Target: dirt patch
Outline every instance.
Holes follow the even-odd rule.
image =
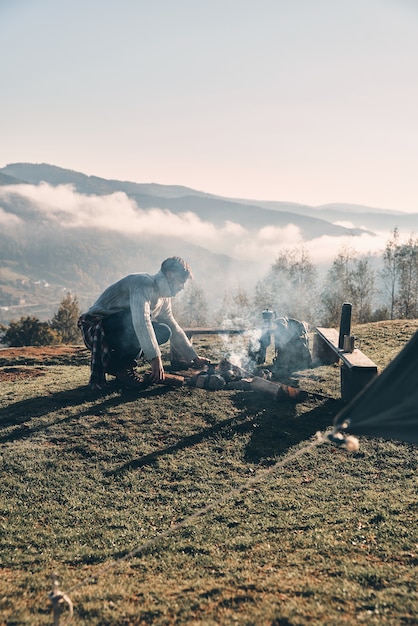
[[[69,345],[60,345],[58,346],[36,346],[14,347],[0,349],[0,366],[17,365],[77,365],[89,363],[90,352],[83,346]]]
[[[46,368],[38,368],[16,367],[6,367],[1,369],[0,370],[0,382],[8,382],[27,379],[39,376],[42,376],[46,374]]]

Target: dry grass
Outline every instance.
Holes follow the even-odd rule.
[[[1,531],[0,625],[52,624],[50,602],[51,572],[58,571],[62,589],[68,592],[75,605],[75,625],[200,624],[268,624],[272,626],[315,624],[415,624],[418,612],[417,569],[418,562],[416,449],[406,444],[364,438],[356,455],[328,444],[309,448],[317,430],[326,431],[340,408],[338,367],[322,367],[296,374],[294,381],[314,394],[304,404],[281,403],[252,392],[153,387],[139,394],[123,391],[113,382],[105,394],[92,394],[86,387],[88,376],[88,354],[79,346],[60,353],[59,349],[0,351],[0,372],[3,376],[0,406],[1,476],[0,523]],[[386,366],[418,327],[416,321],[369,324],[354,329],[365,352],[381,367]],[[216,360],[226,349],[223,341],[199,341],[199,351]],[[205,513],[189,520],[190,516],[210,505]]]

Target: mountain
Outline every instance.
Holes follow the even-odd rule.
[[[283,242],[293,245],[287,234],[300,233],[304,242],[325,236],[339,238],[367,233],[373,235],[375,226],[387,219],[388,229],[393,229],[406,215],[367,211],[367,207],[332,205],[317,208],[299,204],[227,198],[180,186],[110,180],[46,164],[14,163],[0,169],[0,323],[18,315],[32,313],[41,318],[50,318],[67,289],[76,294],[84,310],[105,287],[125,274],[138,271],[156,272],[164,258],[174,255],[184,256],[191,265],[198,285],[202,285],[211,302],[221,303],[225,292],[231,285],[251,289],[270,267]],[[121,229],[128,203],[132,224]],[[141,227],[145,219],[154,220],[152,230]],[[352,222],[353,227],[346,227],[338,222]],[[239,257],[233,247],[241,248]],[[98,212],[102,221],[94,221]],[[268,255],[263,253],[268,241]]]
[[[351,205],[338,204],[334,205],[325,205],[318,208],[318,213],[328,220],[353,225],[353,227],[383,231],[393,231],[395,226],[405,235],[418,231],[418,213],[407,213],[399,211],[393,211],[363,207],[356,211],[351,210]]]
[[[408,213],[397,210],[391,210],[354,204],[342,203],[334,203],[313,207],[294,203],[290,205],[287,203],[272,201],[265,201],[241,200],[241,202],[249,202],[274,211],[280,211],[287,210],[291,207],[292,212],[308,217],[312,217],[320,219],[336,224],[349,224],[355,229],[359,229],[371,231],[393,231],[395,226],[405,234],[409,234],[418,230],[418,213]]]
[[[366,232],[372,233],[378,230],[390,231],[396,226],[404,233],[416,232],[418,228],[418,213],[407,213],[399,211],[346,203],[333,203],[314,207],[298,203],[222,197],[181,186],[152,183],[140,183],[101,178],[47,164],[13,163],[0,169],[0,185],[16,184],[24,182],[36,185],[43,181],[53,186],[64,185],[72,185],[78,193],[101,196],[119,192],[125,193],[144,209],[156,207],[168,210],[176,214],[192,211],[201,219],[219,226],[226,221],[236,222],[251,230],[257,229],[267,226],[285,227],[291,223],[299,228],[304,239],[309,240],[322,235],[336,236],[359,235]]]
[[[12,176],[8,175],[4,173],[0,170],[0,186],[18,184],[25,182]]]
[[[336,236],[359,235],[366,229],[348,228],[333,224],[326,219],[309,213],[309,206],[305,213],[292,211],[286,203],[286,210],[272,210],[256,202],[249,204],[179,186],[167,186],[155,184],[145,184],[105,179],[45,164],[16,163],[7,165],[0,172],[35,185],[45,182],[53,186],[71,184],[78,193],[101,196],[118,192],[124,192],[137,203],[139,207],[144,209],[157,208],[165,209],[177,214],[190,211],[202,219],[218,226],[228,221],[235,222],[250,230],[259,229],[265,226],[274,226],[282,229],[292,223],[299,228],[304,239],[309,240],[323,235]]]

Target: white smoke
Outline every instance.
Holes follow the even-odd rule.
[[[80,194],[70,185],[61,185],[54,187],[46,183],[37,185],[23,184],[0,187],[0,201],[25,203],[66,228],[81,227],[103,229],[124,233],[154,236],[166,235],[180,238],[216,253],[225,254],[235,259],[249,263],[255,262],[266,269],[273,263],[282,248],[291,249],[303,244],[313,264],[331,262],[343,245],[348,245],[361,254],[382,253],[389,233],[381,233],[377,236],[366,235],[345,238],[324,236],[310,241],[305,241],[298,227],[290,224],[283,228],[272,226],[261,227],[257,232],[251,232],[238,223],[227,221],[221,226],[217,226],[208,221],[204,221],[190,211],[178,214],[158,208],[142,209],[122,191],[102,196]],[[0,224],[13,225],[20,222],[18,217],[0,208]]]

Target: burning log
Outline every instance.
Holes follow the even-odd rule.
[[[265,378],[255,375],[235,365],[224,359],[217,365],[212,364],[207,368],[194,374],[193,380],[196,387],[210,389],[233,389],[258,391],[272,396],[278,401],[288,398],[296,402],[302,402],[306,400],[308,396],[307,392],[295,387],[278,382],[274,382]]]
[[[289,398],[297,402],[302,402],[306,400],[308,396],[307,392],[295,387],[290,386],[282,383],[270,381],[256,376],[250,380],[250,389],[263,392],[273,396],[277,400],[281,400],[285,398]]]

